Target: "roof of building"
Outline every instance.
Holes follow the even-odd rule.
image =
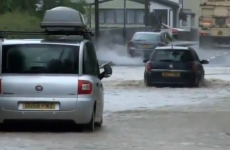
[[[179,4],[175,2],[168,0],[149,0],[150,2],[154,2],[160,4],[173,8],[178,9],[179,8]],[[132,1],[144,4],[145,3],[144,0],[130,0]]]
[[[153,2],[167,6],[175,9],[179,8],[179,4],[175,2],[168,0],[150,0],[148,1]],[[143,4],[145,4],[145,1],[143,0],[129,0],[131,1]],[[109,2],[110,1],[114,1],[112,0],[99,0],[99,4],[102,3]],[[90,5],[94,5],[96,3],[93,2],[91,3],[90,4]]]
[[[112,0],[99,0],[99,4],[111,1],[114,1]],[[94,2],[88,4],[93,5],[96,3]]]

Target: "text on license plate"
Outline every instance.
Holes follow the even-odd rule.
[[[180,77],[180,73],[170,72],[165,72],[161,74],[163,75],[161,76],[166,77]]]
[[[54,103],[23,103],[22,105],[24,110],[25,109],[26,110],[27,109],[31,110],[34,109],[49,110],[55,110],[56,106],[56,104]]]

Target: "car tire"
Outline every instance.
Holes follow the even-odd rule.
[[[95,131],[95,110],[93,110],[90,122],[86,124],[84,128],[86,131],[93,132]]]
[[[103,117],[102,117],[100,122],[95,122],[95,127],[100,128],[102,127],[103,123]]]
[[[200,87],[201,83],[201,78],[202,77],[198,76],[195,83],[194,83],[193,87],[197,87],[196,88]]]
[[[144,78],[144,82],[147,87],[152,87],[153,85],[153,83],[152,85],[148,77],[146,75]]]

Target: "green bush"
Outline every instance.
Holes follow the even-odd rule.
[[[36,17],[29,14],[16,11],[17,12],[7,13],[3,15],[0,15],[0,30],[13,30],[30,31],[39,31],[40,29],[40,19]]]
[[[38,17],[30,15],[30,14],[20,12],[16,11],[14,12],[7,13],[3,15],[0,15],[0,31],[6,30],[9,31],[40,31],[40,20]],[[33,36],[35,37],[26,36],[12,35],[7,38],[38,38],[38,36]]]

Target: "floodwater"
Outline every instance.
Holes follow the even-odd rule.
[[[132,64],[132,66],[113,66],[113,75],[109,78],[103,80],[105,92],[105,108],[104,125],[102,129],[93,133],[63,132],[59,133],[45,132],[33,133],[35,132],[4,132],[0,133],[0,150],[93,150],[147,150],[151,149],[166,150],[225,150],[230,148],[230,108],[230,69],[226,53],[226,51],[221,51],[215,52],[211,51],[200,51],[199,56],[205,59],[210,59],[211,63],[205,67],[206,79],[203,85],[199,88],[167,88],[144,87],[143,74],[144,68],[140,63],[140,59],[128,60],[123,57],[115,56],[112,59],[121,65],[128,65]],[[218,55],[224,55],[220,58],[214,58]],[[121,61],[116,60],[121,57]]]
[[[129,110],[136,109],[148,109],[166,106],[189,105],[202,103],[207,102],[215,102],[218,98],[225,97],[229,95],[230,87],[230,77],[228,82],[227,79],[226,74],[230,74],[230,68],[217,68],[205,67],[206,79],[203,85],[199,88],[165,88],[145,87],[143,79],[143,67],[114,67],[114,75],[110,78],[104,80],[105,92],[105,111],[108,112]]]

